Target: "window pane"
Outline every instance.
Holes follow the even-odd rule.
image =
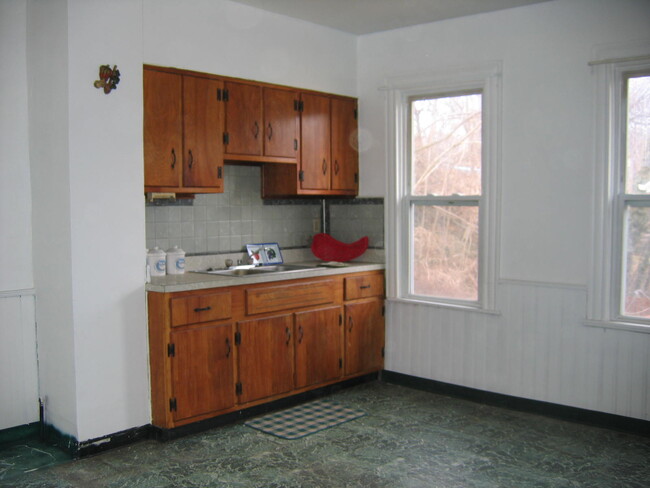
[[[411,194],[416,195],[481,195],[481,149],[482,129],[481,110],[482,96],[478,94],[465,95],[415,100],[411,102],[411,155],[412,169]]]
[[[473,301],[478,301],[478,220],[479,212],[477,206],[435,206],[413,205],[413,293],[417,295]]]
[[[650,318],[650,207],[628,207],[626,213],[625,258],[624,289],[623,293],[624,305],[623,315]]]
[[[650,194],[650,76],[642,76],[628,79],[627,119],[626,172],[626,194]]]

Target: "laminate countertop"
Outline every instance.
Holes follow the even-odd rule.
[[[285,263],[312,266],[313,268],[288,272],[276,272],[264,274],[241,276],[227,276],[189,271],[179,275],[168,275],[160,277],[152,277],[151,282],[146,284],[145,291],[164,293],[243,285],[318,277],[381,270],[385,269],[384,263],[359,262],[352,261],[341,267],[324,267],[317,265],[323,262],[307,261],[308,262]]]

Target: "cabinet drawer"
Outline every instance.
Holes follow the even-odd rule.
[[[226,319],[231,318],[231,292],[223,292],[207,294],[185,296],[171,299],[171,327],[189,324]]]
[[[246,290],[246,306],[247,314],[251,315],[311,306],[332,303],[334,300],[334,285],[332,280],[324,280],[326,281],[311,282],[286,285],[278,285],[267,287],[251,289]]]
[[[349,300],[384,295],[384,279],[382,274],[375,274],[371,275],[364,275],[345,278],[345,300]]]

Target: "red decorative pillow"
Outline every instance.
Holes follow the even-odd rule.
[[[311,249],[314,255],[318,258],[325,261],[333,261],[346,262],[361,256],[366,250],[368,246],[368,237],[366,236],[352,243],[344,243],[335,239],[329,235],[324,233],[314,235]]]

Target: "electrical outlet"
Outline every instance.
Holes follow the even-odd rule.
[[[318,219],[313,219],[312,224],[312,230],[315,234],[316,233],[320,232],[320,220]]]

